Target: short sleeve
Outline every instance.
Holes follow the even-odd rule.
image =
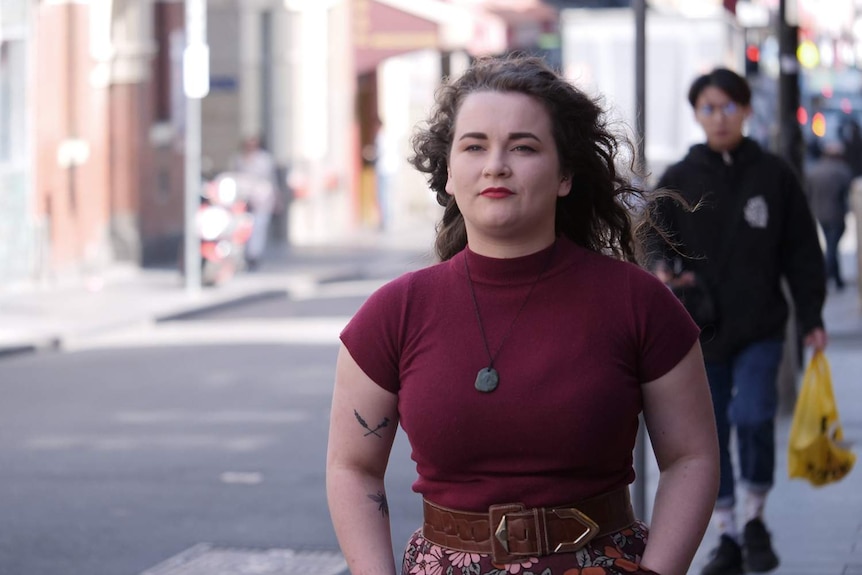
[[[632,288],[632,307],[640,352],[639,371],[639,379],[643,382],[652,381],[666,374],[682,360],[699,338],[700,330],[678,299],[664,284],[651,274],[638,268],[631,276]]]
[[[411,274],[406,274],[381,287],[370,296],[351,319],[341,333],[340,338],[353,359],[366,375],[381,387],[396,394],[400,386],[400,363],[407,292],[410,282]]]

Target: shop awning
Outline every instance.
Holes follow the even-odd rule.
[[[506,24],[500,17],[475,8],[433,0],[353,0],[353,26],[356,70],[358,74],[371,71],[386,58],[413,51],[428,49],[444,51],[464,50],[475,56],[503,52],[506,47]]]

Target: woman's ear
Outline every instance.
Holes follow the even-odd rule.
[[[567,196],[571,192],[571,188],[572,184],[571,177],[567,175],[562,175],[560,181],[557,193],[558,197],[562,197]]]

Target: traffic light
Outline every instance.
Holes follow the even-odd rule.
[[[748,77],[754,76],[759,73],[760,53],[760,47],[756,44],[751,43],[746,46],[745,55],[745,75]]]

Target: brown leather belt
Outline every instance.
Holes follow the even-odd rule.
[[[487,513],[467,512],[442,507],[423,499],[424,514],[423,537],[431,542],[456,551],[491,554],[495,563],[510,563],[524,557],[577,551],[595,537],[610,534],[632,525],[635,521],[628,488],[624,487],[566,507],[542,508],[527,508],[521,503],[491,505]]]

